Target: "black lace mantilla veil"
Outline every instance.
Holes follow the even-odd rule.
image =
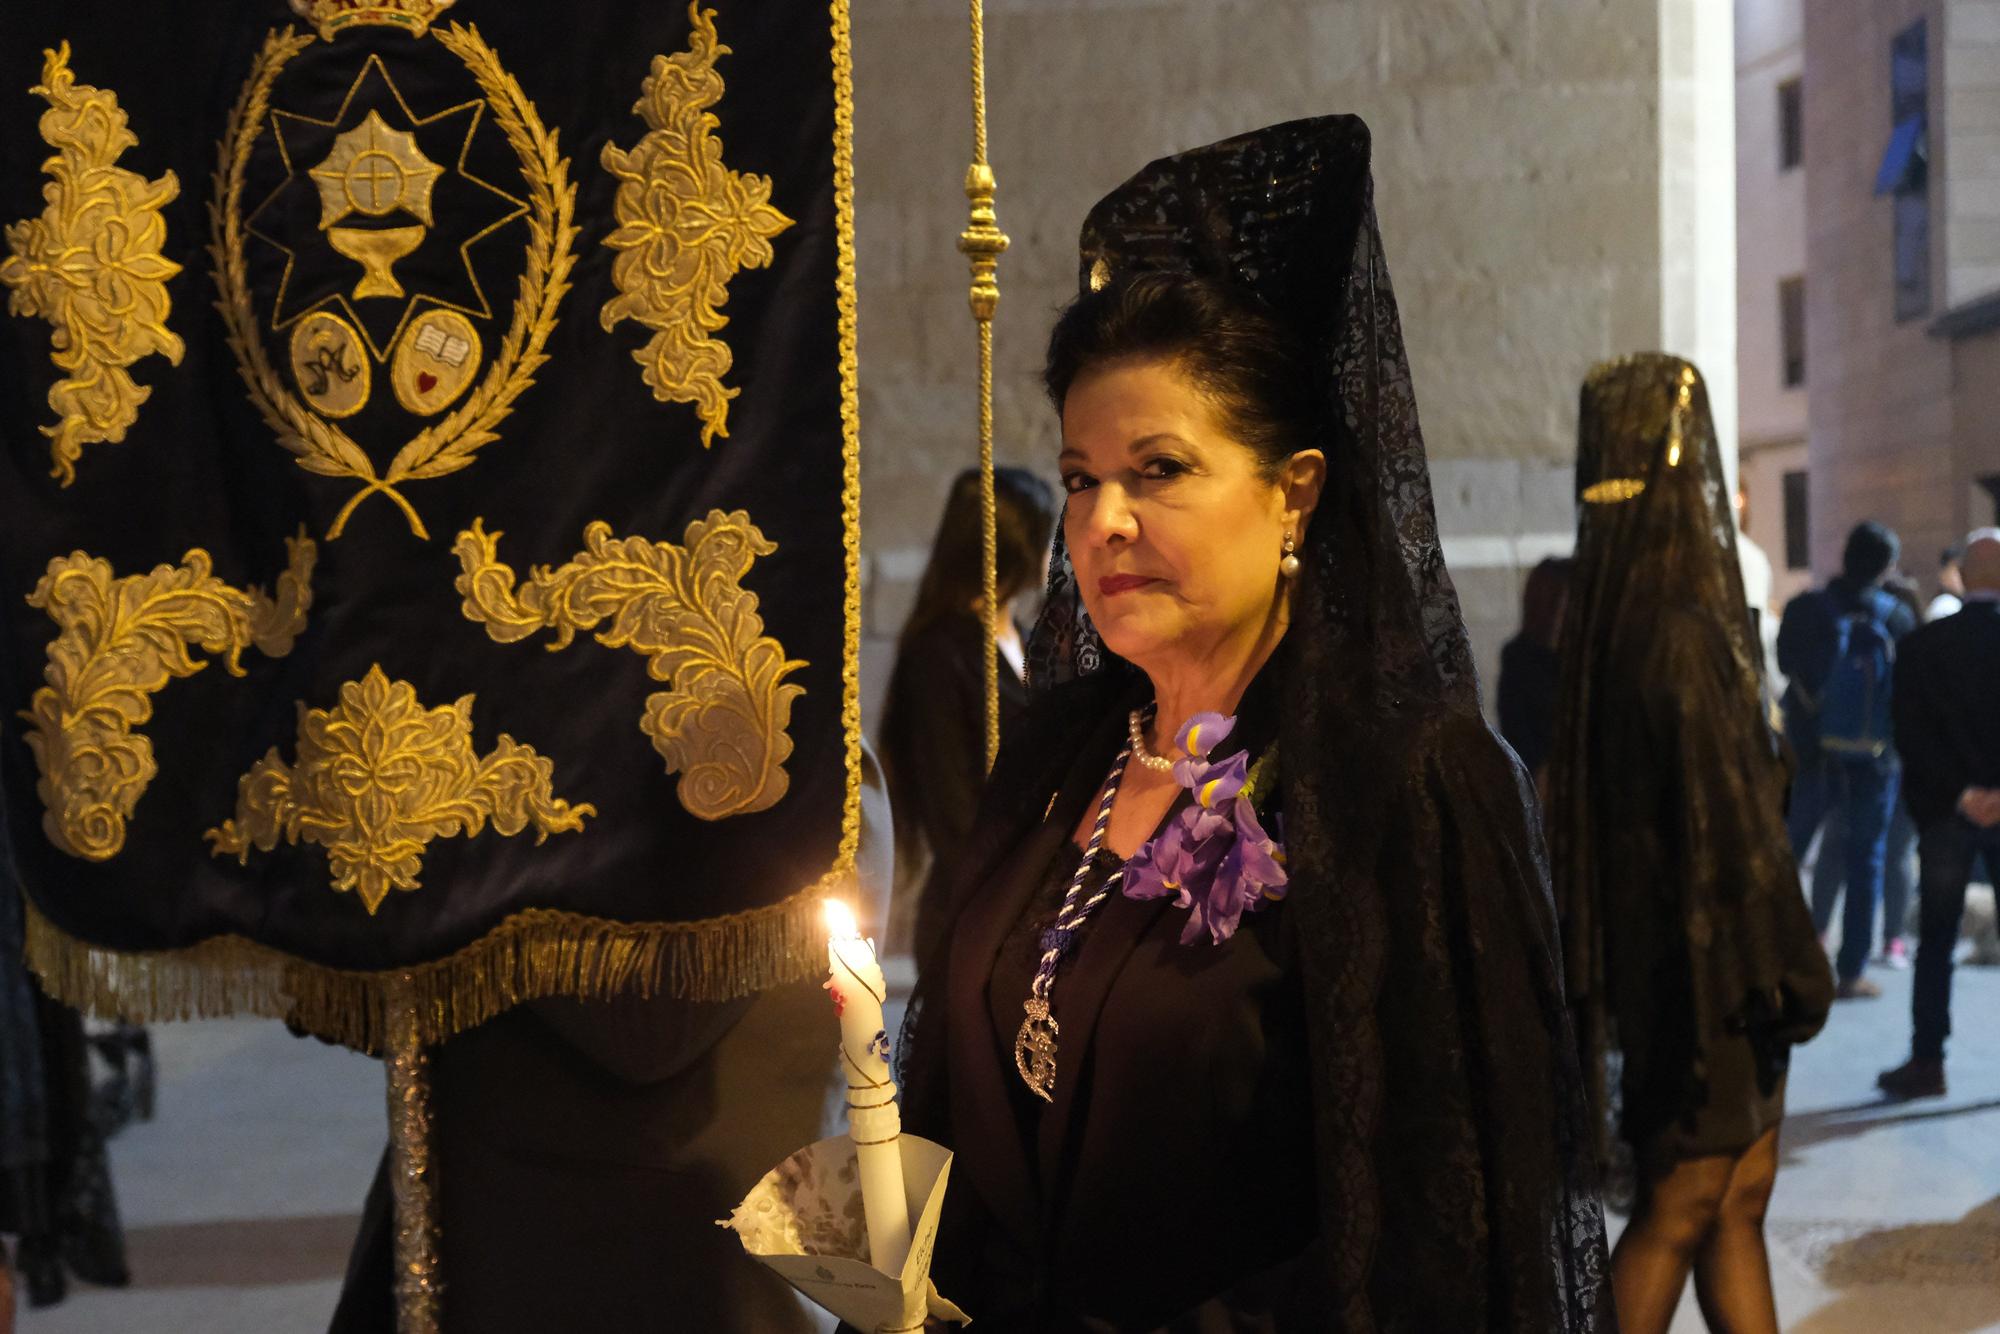
[[[1626,1139],[1640,1145],[1704,1100],[1707,1034],[1748,1033],[1773,1078],[1792,1044],[1815,1034],[1831,1002],[1831,980],[1807,913],[1783,821],[1789,775],[1764,705],[1763,658],[1744,595],[1733,510],[1704,382],[1693,364],[1650,352],[1605,363],[1592,371],[1581,391],[1576,482],[1580,519],[1565,631],[1558,723],[1550,775],[1550,841],[1561,903],[1568,990],[1596,1107],[1617,1110]],[[1673,1011],[1618,1016],[1639,994],[1607,977],[1607,951],[1616,937],[1621,974],[1671,980],[1689,999]],[[1648,896],[1647,873],[1667,880],[1678,909],[1678,934],[1634,927],[1616,896]],[[1622,728],[1649,699],[1673,722],[1670,741],[1656,732],[1639,744]],[[1648,745],[1652,770],[1677,779],[1663,801],[1659,785],[1628,780],[1634,744]],[[1653,835],[1636,876],[1624,840],[1643,828]],[[1605,1087],[1605,1070],[1616,1055],[1625,1089]]]
[[[1357,117],[1328,117],[1279,125],[1154,162],[1099,203],[1083,224],[1080,280],[1085,289],[1143,269],[1195,272],[1251,288],[1308,342],[1323,380],[1320,444],[1330,461],[1326,489],[1305,537],[1294,619],[1281,652],[1284,830],[1311,1027],[1321,1248],[1339,1331],[1603,1331],[1615,1328],[1582,1087],[1567,1026],[1554,913],[1524,775],[1481,719],[1465,626],[1442,558],[1407,357],[1373,210],[1369,131]],[[1034,705],[989,784],[981,828],[1005,829],[1017,808],[1031,825],[1049,788],[1037,754],[1111,696],[1090,684],[1131,680],[1132,668],[1107,652],[1092,629],[1059,543],[1045,606],[1027,652]],[[942,963],[928,962],[904,1040],[907,1124],[941,1126],[944,1072],[926,1062],[922,996],[943,994]],[[962,864],[981,863],[977,834]]]

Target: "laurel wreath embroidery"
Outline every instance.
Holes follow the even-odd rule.
[[[155,181],[116,165],[119,157],[138,142],[114,93],[76,82],[67,41],[46,53],[41,82],[29,90],[50,104],[38,123],[43,139],[58,152],[45,161],[44,213],[6,227],[8,254],[0,263],[0,284],[10,288],[9,309],[16,315],[45,317],[53,327],[52,360],[64,374],[47,392],[58,423],[40,428],[51,440],[52,475],[65,488],[76,480],[75,466],[85,444],[121,442],[153,391],[136,383],[126,369],[147,355],[158,354],[175,366],[183,359],[184,341],[165,326],[171,306],[165,283],[181,269],[161,254],[167,228],[160,210],[179,195],[179,182],[171,170]]]
[[[286,63],[317,39],[291,27],[269,34],[220,139],[210,214],[210,253],[229,342],[252,400],[281,443],[309,473],[354,479],[364,485],[338,512],[326,536],[337,539],[356,507],[371,495],[384,494],[400,508],[416,537],[430,536],[401,487],[410,482],[440,478],[470,465],[481,447],[497,438],[497,428],[547,359],[544,352],[575,261],[574,186],[554,131],[545,128],[532,104],[473,26],[454,23],[430,35],[463,61],[480,86],[529,183],[530,244],[510,325],[483,379],[460,407],[408,440],[382,472],[341,427],[317,415],[286,388],[263,347],[248,286],[241,203],[248,160],[269,114],[270,90]]]
[[[641,727],[673,773],[681,774],[676,794],[688,812],[707,821],[769,808],[785,796],[789,779],[783,766],[793,747],[787,729],[792,703],[805,689],[782,678],[808,663],[787,659],[780,641],[765,634],[756,596],[740,586],[754,559],[777,549],[742,512],[713,511],[687,527],[684,548],[639,537],[613,539],[609,525],[594,521],[584,531],[585,549],[557,570],[536,566],[517,594],[515,571],[497,558],[498,531],[489,535],[477,520],[453,544],[463,571],[456,583],[466,615],[498,642],[515,643],[545,628],[558,632],[550,651],[566,648],[578,633],[611,622],[596,638],[608,648],[630,647],[648,656],[648,674],[671,688],[649,696]]]
[[[144,574],[117,578],[109,562],[80,551],[52,560],[27,603],[48,613],[60,629],[48,652],[45,681],[22,716],[30,725],[25,737],[41,773],[38,792],[45,806],[44,829],[55,846],[90,861],[107,861],[124,847],[127,823],[157,769],[149,739],[135,730],[152,717],[151,697],[174,679],[191,676],[206,666],[189,655],[191,643],[222,656],[226,671],[241,677],[240,655],[253,644],[271,658],[288,655],[310,609],[316,545],[302,533],[287,542],[289,566],[276,582],[276,595],[239,590],[213,576],[211,556],[201,548],[188,551],[179,566],[161,565]]]

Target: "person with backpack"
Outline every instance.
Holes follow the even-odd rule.
[[[1822,589],[1800,594],[1787,605],[1781,622],[1778,647],[1780,669],[1790,681],[1782,703],[1786,735],[1797,756],[1798,768],[1788,814],[1788,830],[1794,853],[1801,860],[1830,815],[1843,824],[1846,894],[1841,943],[1835,963],[1840,999],[1878,998],[1882,991],[1865,973],[1885,871],[1888,831],[1897,798],[1900,773],[1890,713],[1897,643],[1918,626],[1916,614],[1883,586],[1901,554],[1898,535],[1880,523],[1868,521],[1854,527],[1845,544],[1841,572]]]
[[[1902,766],[1898,801],[1893,810],[1888,831],[1881,894],[1881,948],[1870,960],[1901,971],[1910,968],[1914,941],[1907,932],[1911,907],[1917,895],[1918,831],[1908,811],[1910,776],[1907,748],[1898,743],[1895,751]],[[1830,816],[1822,829],[1810,879],[1811,914],[1816,930],[1824,941],[1842,899],[1846,878],[1843,826],[1839,818]],[[1921,627],[1929,619],[1915,581],[1900,573],[1884,580],[1883,588],[1904,603]],[[1899,656],[1907,653],[1906,643],[1898,645]],[[1897,677],[1899,683],[1905,670],[1899,662]]]

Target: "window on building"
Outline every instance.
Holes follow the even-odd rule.
[[[1931,227],[1928,164],[1929,71],[1926,22],[1919,20],[1893,38],[1891,51],[1892,121],[1890,140],[1876,179],[1876,194],[1893,196],[1895,307],[1898,321],[1928,315],[1931,305]]]
[[[1930,213],[1928,195],[1919,193],[1896,196],[1895,204],[1896,317],[1900,320],[1922,317],[1930,311]]]
[[[1781,348],[1784,386],[1791,389],[1806,384],[1806,330],[1805,281],[1803,277],[1790,277],[1779,282]]]
[[[1799,167],[1803,161],[1803,123],[1802,82],[1795,78],[1781,83],[1778,87],[1779,165],[1781,170],[1790,170]]]
[[[1783,493],[1784,552],[1787,569],[1791,571],[1807,570],[1810,566],[1807,471],[1786,472],[1782,477]]]

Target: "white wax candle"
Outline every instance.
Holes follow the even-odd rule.
[[[912,1239],[899,1142],[900,1118],[888,1063],[889,1047],[883,1010],[887,985],[871,942],[861,939],[850,910],[840,900],[826,900],[826,917],[829,933],[829,981],[840,1022],[841,1069],[848,1091],[850,1135],[855,1145],[873,1268],[893,1276],[899,1275]]]

